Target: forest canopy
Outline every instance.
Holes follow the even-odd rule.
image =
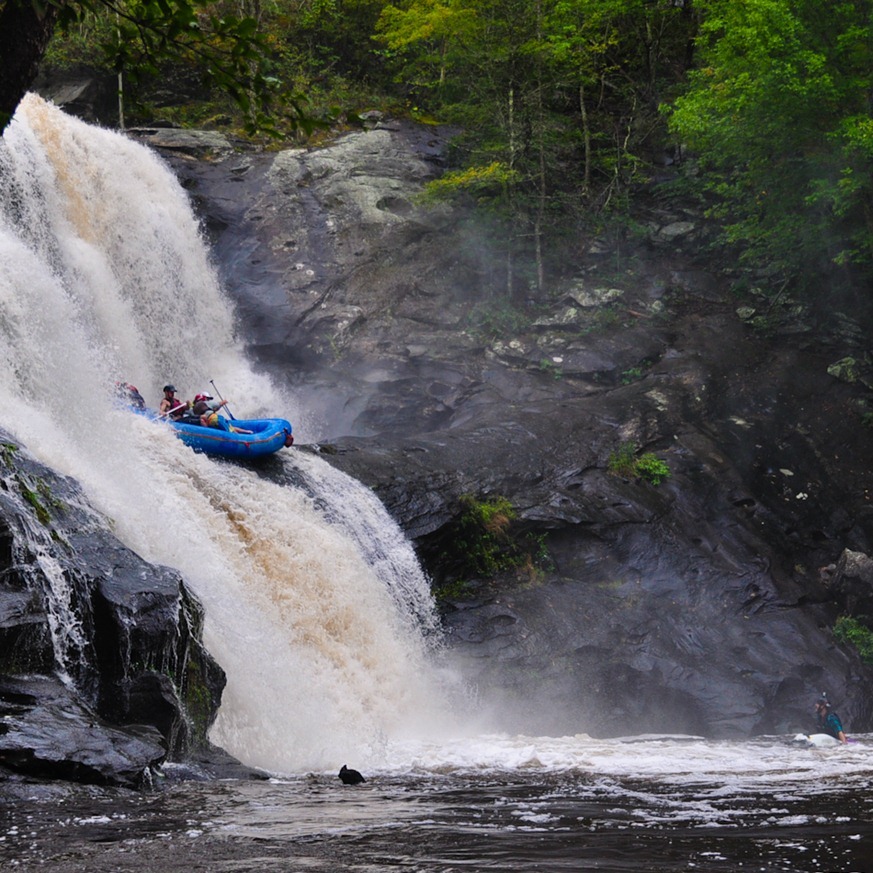
[[[0,0],[0,40],[46,38],[37,53],[55,67],[82,63],[124,73],[132,111],[145,118],[180,112],[192,90],[178,85],[176,104],[165,98],[169,83],[198,81],[203,112],[180,117],[189,123],[223,115],[231,96],[242,128],[291,137],[323,120],[337,128],[368,108],[459,126],[451,170],[428,195],[473,204],[482,224],[509,253],[526,251],[527,272],[507,268],[507,290],[545,294],[551,272],[584,236],[598,235],[617,245],[635,234],[632,203],[672,165],[671,178],[685,197],[697,197],[739,257],[784,282],[812,285],[824,273],[848,283],[868,282],[873,268],[873,26],[869,1],[769,0],[269,0],[60,0],[45,6],[33,0]],[[15,52],[0,43],[4,74],[16,60]]]
[[[817,274],[833,265],[870,265],[873,254],[873,188],[871,176],[873,153],[873,34],[870,2],[836,2],[825,4],[811,0],[697,0],[701,19],[695,67],[688,72],[683,94],[667,109],[671,127],[702,159],[706,186],[713,197],[712,213],[724,222],[727,237],[752,261],[767,264],[788,275]]]

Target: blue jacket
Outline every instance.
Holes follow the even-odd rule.
[[[834,712],[829,712],[823,719],[819,714],[818,719],[818,726],[821,731],[830,735],[835,738],[839,738],[838,734],[844,730],[839,716]]]

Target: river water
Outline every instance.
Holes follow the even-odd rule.
[[[164,382],[173,381],[187,397],[218,382],[239,417],[278,416],[293,421],[299,444],[321,437],[320,425],[250,364],[190,205],[170,171],[148,150],[110,131],[94,129],[29,96],[0,143],[0,423],[41,460],[76,480],[122,541],[149,561],[178,568],[205,607],[205,644],[227,673],[227,685],[211,740],[270,778],[250,781],[203,781],[194,769],[170,764],[144,792],[11,780],[0,784],[0,861],[3,869],[68,871],[453,870],[704,870],[869,871],[873,866],[870,790],[872,737],[858,737],[846,747],[815,750],[782,736],[727,743],[687,737],[595,739],[585,736],[521,737],[502,734],[500,712],[477,713],[475,696],[441,644],[433,598],[409,544],[370,491],[313,456],[290,449],[271,461],[269,473],[194,455],[167,430],[116,406],[114,381],[133,381],[154,406]],[[80,624],[59,592],[53,608],[58,672],[64,676]],[[346,788],[335,775],[343,762],[366,773],[366,783]]]
[[[866,873],[873,868],[872,736],[859,737],[850,747],[821,750],[799,746],[789,737],[760,738],[746,742],[714,742],[693,738],[631,738],[603,741],[584,737],[532,738],[491,735],[439,746],[398,750],[396,766],[368,772],[365,784],[344,787],[335,774],[322,772],[257,781],[183,782],[171,766],[155,788],[142,794],[78,786],[6,785],[0,794],[0,855],[5,869],[69,871],[378,871],[619,871],[832,871]]]

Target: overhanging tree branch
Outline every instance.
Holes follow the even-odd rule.
[[[119,22],[112,39],[101,47],[110,66],[131,75],[144,72],[156,73],[163,61],[174,59],[195,59],[209,85],[226,91],[244,111],[248,130],[277,134],[280,127],[310,129],[316,124],[293,96],[281,92],[279,81],[270,76],[271,50],[253,17],[218,16],[209,0],[46,0],[0,0],[0,133],[37,75],[39,64],[55,29],[76,23],[87,13],[108,12]]]

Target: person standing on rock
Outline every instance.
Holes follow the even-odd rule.
[[[820,732],[828,734],[843,743],[847,743],[847,739],[843,730],[842,722],[837,713],[831,710],[831,706],[824,694],[815,704],[815,709],[818,728]]]

